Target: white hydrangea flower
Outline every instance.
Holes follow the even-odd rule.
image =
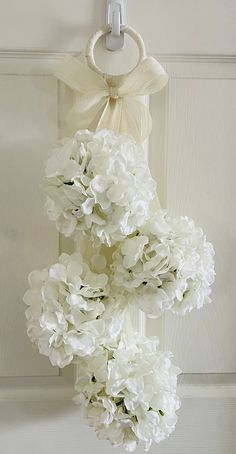
[[[183,315],[194,308],[199,308],[210,301],[211,286],[214,280],[214,248],[206,239],[202,229],[195,227],[194,222],[186,217],[170,218],[164,211],[160,210],[151,218],[143,229],[139,229],[134,235],[122,241],[114,253],[112,267],[114,275],[113,284],[118,290],[123,289],[150,317],[157,317],[165,310],[169,309],[175,313]]]
[[[104,130],[94,133],[87,131],[78,131],[72,139],[64,139],[58,143],[57,148],[53,150],[46,164],[46,172],[47,184],[46,191],[48,195],[46,207],[49,217],[56,222],[57,229],[66,236],[73,236],[78,230],[85,231],[90,231],[93,237],[110,246],[135,231],[137,227],[143,226],[150,214],[149,206],[155,195],[156,184],[152,178],[142,148],[126,135],[116,136],[112,131]]]
[[[176,394],[177,376],[181,371],[171,363],[169,352],[162,352],[158,350],[158,338],[145,338],[136,334],[134,339],[124,335],[119,344],[117,349],[109,349],[100,348],[90,357],[82,358],[79,364],[79,373],[75,388],[78,394],[75,398],[76,403],[82,404],[90,425],[94,427],[99,438],[109,440],[113,446],[121,446],[128,451],[133,451],[139,444],[143,444],[145,451],[149,449],[153,441],[157,443],[169,436],[174,429],[177,421],[176,411],[180,406],[180,400]]]
[[[97,270],[92,269],[92,263],[99,263],[98,256],[91,258],[91,269],[83,260],[78,252],[70,256],[66,254],[61,255],[58,263],[42,271],[33,271],[29,277],[30,288],[24,296],[24,300],[28,307],[26,311],[28,334],[32,342],[36,344],[41,353],[48,356],[52,364],[63,368],[75,358],[91,354],[102,342],[106,343],[108,338],[115,343],[116,338],[120,332],[123,322],[124,310],[118,301],[108,297],[109,292],[108,277],[105,272],[101,273]]]

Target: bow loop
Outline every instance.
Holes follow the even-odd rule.
[[[100,130],[105,128],[111,129],[117,133],[126,133],[133,136],[136,141],[141,142],[147,137],[151,129],[151,118],[148,108],[141,102],[137,98],[141,96],[149,95],[162,89],[168,81],[168,77],[163,67],[153,57],[146,57],[142,61],[132,72],[125,75],[115,77],[111,83],[109,77],[103,76],[92,70],[88,67],[86,61],[81,58],[77,58],[70,56],[62,63],[56,74],[57,78],[65,83],[78,93],[79,97],[68,116],[68,121],[69,125],[74,131],[80,129]]]

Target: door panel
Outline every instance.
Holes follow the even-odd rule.
[[[50,366],[48,360],[38,355],[36,351],[32,349],[25,331],[25,318],[22,297],[27,287],[27,276],[32,269],[43,267],[49,262],[55,260],[58,254],[58,238],[53,227],[48,221],[43,208],[45,198],[41,191],[43,170],[42,162],[46,158],[48,145],[57,138],[57,84],[53,77],[48,76],[44,77],[16,74],[12,75],[2,74],[0,78],[0,115],[1,119],[0,128],[0,192],[2,214],[1,231],[1,314],[0,325],[1,335],[0,376],[23,376],[58,375],[58,370]]]
[[[214,73],[215,62],[205,63],[205,70],[201,72],[201,62],[189,63],[190,71],[187,63],[178,63],[178,69],[173,62],[169,71],[173,76],[164,95],[153,97],[151,104],[154,121],[153,135],[163,135],[159,140],[158,147],[154,136],[151,143],[150,156],[151,168],[157,169],[160,161],[162,177],[158,179],[163,203],[172,215],[187,215],[193,218],[203,229],[209,239],[214,245],[216,253],[216,270],[217,276],[212,295],[213,303],[199,311],[195,311],[182,318],[166,313],[164,319],[162,334],[164,347],[174,352],[177,362],[185,373],[234,373],[236,368],[235,333],[234,329],[236,314],[235,302],[236,286],[234,264],[234,258],[236,241],[235,224],[236,220],[235,145],[234,135],[236,112],[236,80],[232,78],[232,65],[236,74],[235,64],[228,65],[228,74],[226,70],[227,64],[219,60],[216,73]],[[162,120],[161,130],[156,125]],[[158,111],[155,117],[155,108],[158,103]],[[159,160],[159,146],[162,147]]]

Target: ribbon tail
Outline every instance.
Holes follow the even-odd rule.
[[[114,100],[110,98],[107,103],[97,124],[96,130],[109,129],[114,130],[112,131],[116,134],[120,134],[121,132],[120,126],[121,122],[122,113],[123,105],[123,99],[120,99]]]
[[[101,116],[97,124],[96,130],[106,129],[105,128],[113,130],[115,134],[127,134],[133,137],[138,142],[142,142],[150,133],[152,126],[152,120],[148,108],[141,102],[133,98],[120,98],[116,100],[110,100],[105,107]]]
[[[137,142],[143,142],[147,137],[150,133],[152,126],[152,121],[151,116],[147,107],[141,102],[133,98],[127,98],[123,100],[123,107],[121,116],[120,127],[120,133],[125,133],[133,136]]]
[[[97,93],[92,93],[90,94],[85,94],[82,96],[80,96],[66,117],[66,121],[69,128],[70,132],[75,133],[79,129],[85,129],[96,130],[97,118],[99,118],[101,114],[105,108],[107,103],[107,97]]]

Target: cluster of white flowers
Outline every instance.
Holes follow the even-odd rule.
[[[99,438],[109,440],[115,447],[122,446],[128,451],[133,451],[139,444],[143,444],[145,451],[149,449],[153,441],[157,443],[166,438],[174,430],[177,419],[176,412],[180,406],[180,400],[176,394],[177,376],[181,371],[171,363],[169,352],[161,352],[158,348],[158,338],[150,338],[140,337],[136,334],[135,339],[123,335],[116,349],[99,349],[87,359],[82,359],[79,364],[78,378],[75,387],[78,394],[75,399],[77,403],[82,404],[90,425],[94,427]]]
[[[193,221],[186,217],[170,218],[164,211],[160,210],[148,222],[144,229],[137,231],[134,235],[124,240],[113,254],[113,283],[117,288],[119,293],[122,287],[123,291],[130,294],[129,299],[134,301],[144,311],[151,317],[157,317],[165,310],[170,310],[175,313],[183,315],[194,308],[200,308],[205,303],[210,302],[211,286],[214,280],[214,251],[212,246],[206,239],[201,228],[196,228]]]
[[[29,276],[30,289],[25,293],[24,300],[28,307],[26,311],[27,325],[27,331],[31,341],[37,345],[40,352],[49,357],[52,364],[62,368],[70,363],[75,358],[88,355],[94,352],[98,345],[114,342],[121,331],[125,309],[120,300],[115,300],[108,297],[109,293],[108,278],[106,274],[90,268],[83,260],[79,253],[75,253],[70,256],[66,254],[62,254],[59,259],[59,263],[53,265],[48,269],[40,271],[33,271]],[[100,264],[104,269],[104,257],[94,256],[91,260],[92,264]],[[117,317],[114,317],[113,311],[117,312]]]
[[[150,215],[149,206],[155,195],[156,185],[150,174],[149,168],[143,154],[143,150],[130,137],[121,135],[117,136],[111,131],[104,130],[96,133],[85,131],[78,131],[72,139],[64,139],[58,143],[57,148],[53,150],[46,164],[46,175],[47,183],[46,190],[48,197],[46,206],[49,217],[56,222],[57,229],[66,236],[72,236],[77,230],[89,231],[93,237],[98,239],[109,246],[123,239],[145,223]]]
[[[148,451],[153,441],[159,442],[167,437],[174,429],[177,420],[176,413],[180,405],[176,392],[177,376],[180,371],[170,361],[171,353],[158,351],[158,338],[149,339],[127,331],[127,317],[129,304],[134,304],[152,317],[160,316],[165,309],[181,315],[210,301],[210,287],[214,280],[214,251],[200,228],[196,228],[193,221],[186,217],[171,218],[164,211],[151,208],[156,195],[155,186],[142,150],[129,136],[117,136],[111,131],[104,130],[97,133],[79,130],[73,138],[60,141],[46,163],[47,195],[47,209],[49,217],[56,222],[57,229],[65,235],[77,240],[80,231],[90,236],[93,253],[86,260],[78,251],[71,255],[61,254],[58,263],[47,269],[32,272],[29,277],[30,287],[24,297],[29,337],[43,355],[47,355],[53,365],[64,367],[73,361],[78,363],[79,375],[75,386],[77,394],[76,401],[82,404],[90,425],[94,427],[98,437],[107,439],[115,446],[122,446],[128,451],[133,451],[140,443]]]

